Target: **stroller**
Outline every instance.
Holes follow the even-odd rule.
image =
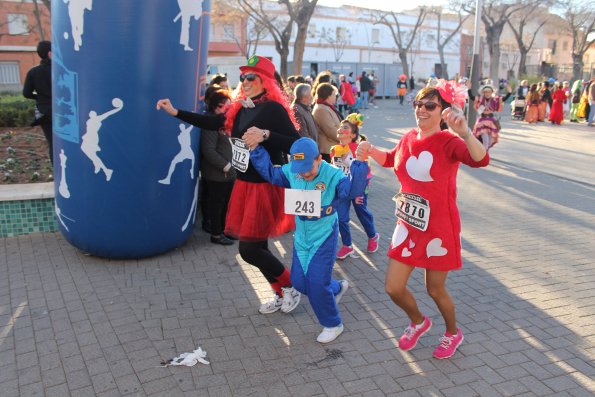
[[[526,101],[525,98],[520,98],[516,97],[511,103],[511,116],[513,120],[523,120],[525,116],[526,105]]]

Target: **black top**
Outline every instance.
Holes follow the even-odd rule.
[[[177,118],[185,122],[200,128],[204,129],[217,131],[222,128],[225,122],[225,115],[221,114],[217,115],[208,113],[206,114],[200,114],[187,111],[183,110],[178,110]]]
[[[269,138],[261,144],[268,152],[272,163],[275,165],[281,165],[287,162],[285,154],[289,153],[291,145],[300,137],[285,108],[279,103],[272,101],[258,101],[258,98],[252,98],[255,103],[255,108],[241,108],[236,115],[231,134],[232,137],[241,138],[248,128],[253,127],[269,130],[270,134]],[[249,182],[258,183],[266,182],[258,173],[250,161],[248,168],[245,173],[237,172],[237,179]]]
[[[50,59],[42,59],[39,65],[34,67],[27,73],[23,89],[23,94],[24,98],[35,99],[37,108],[43,115],[51,115],[52,107],[52,93],[51,70],[51,63]]]

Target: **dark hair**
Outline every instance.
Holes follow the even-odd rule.
[[[281,75],[275,70],[274,75],[275,80],[281,91],[282,92],[284,93],[285,91],[285,84]]]
[[[351,127],[351,131],[356,135],[354,136],[356,137],[352,138],[352,142],[356,142],[360,136],[359,129],[359,127],[355,124],[351,122],[347,119],[343,119],[341,122],[341,124],[346,123]]]
[[[292,82],[292,83],[296,82],[296,76],[294,75],[292,75],[287,78],[287,82]]]
[[[317,86],[316,95],[318,99],[325,100],[334,94],[336,90],[335,86],[334,88],[330,83],[323,83]]]
[[[49,41],[40,41],[37,46],[37,53],[41,59],[46,59],[48,58],[48,54],[51,50],[51,42]]]
[[[229,91],[224,89],[217,85],[214,85],[209,87],[209,88],[213,87],[213,89],[208,89],[205,93],[205,103],[207,107],[208,112],[215,113],[215,111],[221,103],[226,101],[230,99]]]
[[[305,76],[299,75],[297,75],[295,81],[298,83],[305,83],[306,81],[304,77]]]
[[[442,106],[442,110],[451,107],[451,104],[447,102],[441,97],[440,93],[435,87],[426,86],[420,90],[416,95],[415,100],[419,100],[429,98],[434,98],[434,97],[438,98],[438,103]],[[441,120],[440,124],[440,128],[444,130],[448,128],[447,124],[442,120]]]
[[[221,82],[226,81],[227,81],[227,76],[223,74],[218,74],[220,73],[216,74],[211,78],[209,85],[220,85]]]

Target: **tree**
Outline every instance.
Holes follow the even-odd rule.
[[[276,12],[273,8],[273,2],[265,0],[236,0],[241,9],[251,18],[266,28],[272,37],[275,44],[275,48],[280,56],[280,68],[279,73],[286,78],[288,70],[288,63],[289,45],[291,38],[294,24],[296,24],[298,29],[294,45],[294,61],[293,70],[297,70],[296,74],[301,72],[301,65],[307,32],[308,25],[315,8],[318,0],[278,0],[278,3],[285,5],[287,9],[287,14]]]
[[[533,2],[534,8],[534,12],[526,13],[518,13],[507,20],[507,23],[513,34],[517,43],[519,52],[519,62],[518,75],[519,77],[527,74],[526,63],[527,59],[527,55],[533,46],[539,30],[548,22],[549,16],[547,9],[542,8],[544,5],[542,1]],[[529,28],[529,32],[525,31]]]
[[[339,62],[344,52],[345,48],[347,44],[351,43],[351,32],[347,29],[342,27],[334,28],[327,28],[323,27],[320,34],[320,39],[321,43],[324,42],[333,49],[334,54],[335,62]]]
[[[448,73],[445,61],[444,51],[449,42],[459,33],[463,25],[470,15],[467,13],[463,16],[463,8],[451,8],[450,11],[456,11],[458,22],[458,26],[449,33],[442,31],[442,19],[443,11],[442,7],[431,7],[428,12],[428,13],[436,15],[437,21],[437,47],[439,54],[441,65],[441,69],[445,79],[448,79]]]
[[[582,73],[584,66],[583,57],[585,53],[595,43],[595,8],[591,0],[562,0],[561,5],[565,7],[564,18],[567,24],[567,29],[572,36],[573,40],[572,50],[573,66],[573,79],[577,80],[583,78]]]
[[[247,18],[246,14],[236,7],[236,2],[233,0],[219,0],[213,3],[211,14],[211,23],[214,25],[220,25],[222,26],[225,37],[234,41],[242,55],[248,58],[255,54],[259,42],[266,34],[267,28],[254,20]],[[246,32],[244,41],[242,35],[238,35],[236,29],[238,22],[243,28],[245,20]]]
[[[409,75],[409,70],[407,58],[407,54],[409,51],[416,36],[418,30],[421,26],[427,14],[427,7],[422,6],[417,9],[417,19],[412,30],[405,29],[398,17],[403,18],[403,14],[396,13],[393,11],[377,11],[372,13],[373,23],[387,26],[390,30],[397,48],[400,60],[403,68],[403,72],[405,75]]]
[[[495,0],[493,1],[484,1],[481,13],[481,19],[484,25],[486,36],[486,40],[490,57],[490,69],[489,73],[490,79],[495,82],[499,81],[500,49],[500,38],[510,16],[526,7],[526,5],[514,0]],[[475,1],[469,1],[463,5],[464,9],[471,14],[475,14]]]
[[[292,69],[292,74],[301,74],[304,49],[307,36],[308,26],[317,4],[318,0],[297,0],[295,5],[288,0],[279,0],[279,3],[285,4],[288,10],[291,20],[295,22],[297,26],[297,32],[294,44],[293,60]]]

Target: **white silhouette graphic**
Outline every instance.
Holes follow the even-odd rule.
[[[60,209],[57,204],[57,202],[55,202],[55,212],[58,219],[63,226],[66,230],[67,231],[69,231],[69,229],[66,225],[63,220],[63,218],[67,219],[73,222],[76,222],[72,219],[67,217],[62,214]]]
[[[164,178],[158,181],[160,183],[169,185],[171,182],[171,177],[175,169],[177,164],[182,162],[187,159],[191,160],[190,175],[192,180],[194,177],[194,172],[195,158],[194,153],[191,147],[191,139],[190,132],[193,127],[191,126],[186,127],[183,123],[179,125],[180,130],[180,134],[178,136],[178,141],[180,145],[181,149],[172,160],[169,168],[168,175]]]
[[[95,175],[101,170],[103,170],[106,177],[106,181],[110,181],[113,171],[111,168],[109,170],[97,154],[101,149],[99,145],[99,130],[102,125],[102,121],[108,117],[120,111],[123,107],[123,101],[118,98],[113,98],[112,103],[115,109],[108,111],[103,114],[99,115],[94,111],[89,111],[89,118],[86,123],[86,132],[82,137],[81,149],[89,159],[93,162]]]
[[[181,231],[185,231],[189,225],[190,224],[190,220],[192,217],[192,223],[194,223],[196,216],[196,209],[197,205],[198,195],[199,180],[197,179],[195,187],[193,200],[190,209],[187,219],[183,226],[182,225]]]
[[[63,0],[64,4],[68,4],[68,12],[71,24],[72,33],[72,37],[74,42],[74,47],[75,51],[79,51],[80,47],[82,44],[82,36],[84,32],[84,13],[85,9],[92,11],[92,0]],[[64,38],[66,39],[69,37],[65,31]]]
[[[184,46],[184,51],[194,51],[189,45],[190,21],[191,17],[194,17],[195,20],[198,20],[202,13],[202,1],[196,0],[177,0],[180,10],[180,11],[174,19],[173,21],[176,22],[181,18],[180,44]]]
[[[67,157],[65,154],[63,149],[62,149],[59,154],[61,169],[61,175],[60,179],[59,188],[58,190],[62,197],[66,198],[70,198],[70,194],[66,180],[66,167]]]

